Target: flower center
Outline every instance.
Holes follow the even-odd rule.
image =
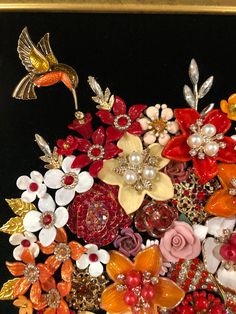
[[[61,301],[61,297],[59,291],[57,289],[53,288],[54,289],[51,289],[48,293],[46,297],[47,303],[48,306],[55,309],[59,307]]]
[[[159,158],[152,155],[150,155],[149,149],[145,149],[142,153],[134,152],[127,156],[118,157],[119,166],[113,170],[120,175],[122,175],[125,183],[132,186],[136,191],[151,190],[152,188],[152,180],[156,178],[157,174],[156,168],[159,164]]]
[[[21,241],[21,245],[25,248],[30,247],[31,243],[29,240],[25,239]]]
[[[89,260],[92,262],[97,262],[98,260],[98,255],[94,253],[90,253],[92,254],[89,254]]]
[[[69,144],[65,143],[64,142],[63,147],[65,149],[67,149],[71,146]]]
[[[55,254],[57,260],[64,262],[70,257],[71,252],[70,248],[67,244],[63,243],[59,243],[59,245],[58,243],[54,250],[54,254]]]
[[[152,121],[151,120],[149,124],[151,128],[152,129],[153,129],[159,133],[163,132],[165,130],[166,126],[166,122],[162,119],[156,119]]]
[[[39,271],[37,267],[33,264],[29,263],[31,264],[29,264],[25,267],[24,274],[25,278],[31,283],[35,283],[39,278]]]
[[[92,145],[89,149],[87,154],[90,159],[94,161],[102,159],[104,156],[105,151],[104,150],[103,146],[99,145]]]
[[[30,191],[35,192],[37,191],[39,186],[38,185],[37,183],[33,182],[31,183],[30,183],[29,187]]]
[[[77,185],[78,181],[79,181],[78,176],[77,174],[73,172],[68,172],[70,173],[67,173],[63,176],[61,181],[62,185],[65,189],[72,189]]]
[[[210,157],[214,157],[217,156],[218,152],[220,149],[224,149],[226,147],[226,143],[219,141],[222,140],[224,136],[220,133],[215,133],[217,132],[216,127],[212,124],[207,124],[203,125],[203,121],[202,119],[198,119],[195,124],[191,124],[190,128],[193,133],[193,134],[188,137],[187,142],[188,146],[192,149],[188,152],[192,157],[196,156],[200,159],[204,159],[206,155]]]
[[[52,227],[54,225],[55,221],[55,216],[54,212],[50,211],[47,211],[43,213],[42,214],[40,218],[40,222],[42,226],[42,228],[43,228],[47,229]]]
[[[231,114],[236,114],[236,104],[230,104],[229,106],[229,110]]]
[[[121,115],[116,116],[114,120],[114,125],[116,129],[123,131],[123,130],[127,130],[130,126],[132,122],[130,117],[129,116],[125,114],[121,114]]]

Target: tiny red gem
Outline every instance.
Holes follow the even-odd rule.
[[[209,301],[208,300],[207,301],[205,297],[201,297],[199,296],[196,301],[195,304],[196,304],[196,308],[198,311],[207,310],[209,305]]]
[[[52,221],[52,215],[48,214],[44,216],[43,219],[43,224],[45,225],[49,225]]]
[[[129,288],[133,288],[136,287],[141,284],[142,278],[141,279],[141,274],[139,272],[135,271],[130,271],[126,274],[126,278],[125,283]]]
[[[29,187],[30,191],[35,192],[38,190],[38,184],[34,182],[30,183]]]
[[[145,301],[151,301],[155,295],[155,288],[152,284],[148,283],[146,283],[143,287],[141,291],[141,295]]]
[[[23,241],[22,239],[21,245],[24,247],[30,247],[31,243],[29,240],[25,239]]]
[[[120,117],[117,122],[119,125],[120,126],[122,126],[123,127],[127,125],[128,121],[129,120],[125,117]]]
[[[134,293],[133,291],[127,291],[124,295],[124,302],[129,306],[134,306],[137,302],[138,301],[137,297]]]
[[[97,254],[93,253],[89,255],[89,260],[92,262],[97,262],[98,261],[98,257]]]
[[[69,186],[69,185],[73,184],[74,180],[74,177],[70,175],[69,175],[65,177],[64,180],[64,184]]]
[[[201,191],[197,193],[197,198],[201,201],[205,198],[206,194],[202,191]]]
[[[99,148],[94,148],[91,150],[91,154],[95,157],[99,157],[97,156],[101,155],[101,149]]]

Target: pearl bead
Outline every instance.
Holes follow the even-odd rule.
[[[142,162],[142,158],[143,159],[141,154],[137,152],[132,152],[129,156],[128,158],[130,163],[133,165],[138,165]]]
[[[150,166],[145,166],[142,173],[143,178],[147,180],[151,180],[155,178],[156,176],[156,169],[154,167]]]
[[[126,170],[123,177],[125,182],[130,185],[134,184],[137,180],[137,175],[134,171],[130,170]]]
[[[212,141],[212,142],[207,143],[204,148],[204,150],[205,154],[211,157],[216,156],[219,150],[219,146],[216,142]]]
[[[213,137],[216,133],[216,127],[212,124],[207,124],[205,125],[201,128],[202,134],[208,137]]]
[[[199,134],[192,134],[192,135],[188,137],[187,142],[188,145],[192,148],[197,148],[201,146],[203,142],[203,137]]]

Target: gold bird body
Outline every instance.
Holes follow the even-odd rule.
[[[59,82],[63,82],[73,95],[76,108],[77,106],[77,99],[75,90],[78,84],[78,76],[75,70],[71,66],[58,62],[51,48],[49,38],[49,33],[45,34],[41,39],[36,46],[35,46],[30,37],[26,26],[19,37],[17,50],[20,58],[27,71],[29,72],[18,84],[15,89],[12,96],[18,99],[27,100],[36,99],[35,87],[41,87],[53,85]]]

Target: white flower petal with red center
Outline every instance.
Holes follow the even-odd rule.
[[[222,236],[223,233],[223,229],[228,229],[233,230],[236,220],[234,215],[232,218],[215,217],[210,219],[206,222],[206,224],[208,228],[208,233],[216,237]]]
[[[41,223],[40,222],[41,213],[35,210],[30,210],[25,216],[23,220],[23,224],[26,231],[33,232],[39,231],[42,227]]]
[[[23,201],[27,203],[32,203],[36,198],[36,193],[34,192],[28,191],[24,191],[21,196],[22,201]]]
[[[42,229],[39,234],[39,240],[42,245],[46,247],[48,246],[55,240],[56,236],[56,229],[53,225],[53,227],[46,229],[47,228],[42,228]]]
[[[15,260],[19,261],[23,260],[21,258],[22,252],[23,254],[24,247],[21,245],[17,246],[13,251],[13,256]]]
[[[97,245],[93,244],[88,244],[84,246],[87,250],[87,254],[96,253],[97,253],[98,249]]]
[[[22,175],[24,176],[20,176],[17,180],[16,183],[17,187],[21,190],[26,190],[28,187],[31,181],[31,180],[28,176]]]
[[[98,250],[97,254],[100,262],[104,263],[102,264],[106,264],[108,263],[110,259],[110,255],[109,254],[106,250],[102,249],[101,249],[99,250]]]
[[[40,198],[38,203],[38,207],[41,212],[51,211],[55,211],[56,205],[53,199],[50,194],[46,193],[43,198]]]
[[[64,207],[58,207],[55,212],[55,225],[58,229],[59,228],[63,227],[67,223],[69,216],[67,209]]]
[[[32,233],[30,232],[25,231],[27,232],[24,232],[24,235],[26,239],[27,239],[32,243],[37,241],[37,237]]]
[[[214,238],[210,237],[204,241],[203,246],[202,252],[205,263],[205,266],[206,268],[209,272],[214,274],[219,266],[221,261],[217,258],[216,257],[214,253],[214,250],[218,244]]]
[[[38,245],[39,244],[33,243],[32,243],[30,247],[30,250],[35,258],[39,255],[40,251],[40,249]]]
[[[60,206],[64,206],[67,205],[73,200],[75,193],[74,189],[68,189],[62,188],[57,191],[56,191],[55,195],[55,199],[56,203]]]
[[[100,276],[103,272],[103,267],[101,263],[99,262],[93,262],[95,263],[91,263],[89,267],[89,274],[94,277],[96,277]]]
[[[75,169],[72,169],[71,166],[75,158],[75,157],[76,156],[72,155],[67,157],[63,160],[62,165],[62,170],[66,173],[70,172],[74,172],[79,173],[80,171],[80,169],[79,168]]]
[[[62,178],[64,175],[63,171],[62,171],[58,169],[51,169],[46,172],[44,178],[44,182],[48,188],[57,189],[61,187],[62,185],[61,180],[62,182]]]
[[[83,254],[76,262],[77,267],[80,269],[82,269],[82,270],[87,268],[89,264],[89,258],[87,254]]]
[[[14,233],[16,234],[12,234],[9,239],[10,244],[15,246],[20,244],[22,241],[23,240],[25,239],[24,235],[21,233]]]
[[[196,224],[192,226],[194,231],[194,234],[198,237],[200,241],[203,241],[205,239],[208,232],[208,227],[203,225],[197,224]]]
[[[41,184],[43,182],[43,178],[42,174],[37,171],[32,171],[30,174],[31,179],[38,184]]]
[[[236,271],[232,270],[226,270],[222,264],[217,272],[217,279],[224,287],[229,288],[235,291],[236,293]]]
[[[79,193],[83,193],[87,191],[92,187],[94,183],[94,179],[93,178],[87,171],[82,171],[78,176],[79,180],[77,186],[76,184],[75,190]]]
[[[40,198],[44,197],[45,194],[47,190],[47,188],[45,184],[41,184],[38,189],[36,193],[37,193],[38,198]]]

